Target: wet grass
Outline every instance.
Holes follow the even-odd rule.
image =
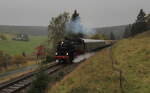
[[[111,90],[112,92],[116,93],[120,93],[119,84],[118,76],[117,72],[113,71],[111,64],[111,61],[109,57],[109,49],[105,50],[104,50],[100,53],[95,54],[98,56],[94,56],[84,63],[83,63],[73,72],[64,78],[60,83],[56,84],[53,88],[49,90],[49,93],[110,93]]]
[[[127,82],[125,82],[125,92],[128,93],[150,93],[150,59],[150,31],[149,31],[135,37],[119,41],[114,47],[113,50],[114,57],[118,63],[116,66],[116,67],[121,69],[123,72],[125,78]]]

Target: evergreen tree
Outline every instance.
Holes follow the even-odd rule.
[[[141,33],[149,29],[148,28],[146,21],[145,23],[145,11],[144,13],[143,9],[141,9],[139,14],[138,14],[136,22],[132,24],[131,33],[132,36],[137,35],[135,34]]]
[[[145,21],[145,17],[146,13],[142,10],[144,9],[141,9],[137,17],[136,23],[137,22],[144,22]]]

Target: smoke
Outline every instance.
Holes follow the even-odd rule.
[[[67,33],[71,33],[78,34],[79,33],[85,35],[90,35],[95,33],[96,32],[92,29],[88,28],[84,25],[83,25],[79,16],[74,19],[76,20],[71,20],[67,23],[66,24],[66,31]]]

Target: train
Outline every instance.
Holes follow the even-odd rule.
[[[62,41],[58,42],[55,54],[55,58],[56,62],[61,63],[72,63],[74,59],[78,56],[88,52],[90,52],[103,47],[107,45],[106,44],[105,40],[100,40],[88,39],[78,38],[70,39],[66,38]]]

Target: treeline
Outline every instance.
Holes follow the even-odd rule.
[[[124,38],[126,38],[137,35],[137,34],[142,33],[150,29],[149,22],[150,24],[150,16],[146,14],[143,10],[144,9],[141,9],[137,17],[135,22],[133,24],[129,24],[126,28],[124,34]]]
[[[27,34],[31,36],[46,36],[47,34],[47,27],[45,26],[17,26],[13,25],[15,26],[11,25],[13,26],[9,25],[0,25],[0,33],[8,33],[13,34],[18,33]]]

